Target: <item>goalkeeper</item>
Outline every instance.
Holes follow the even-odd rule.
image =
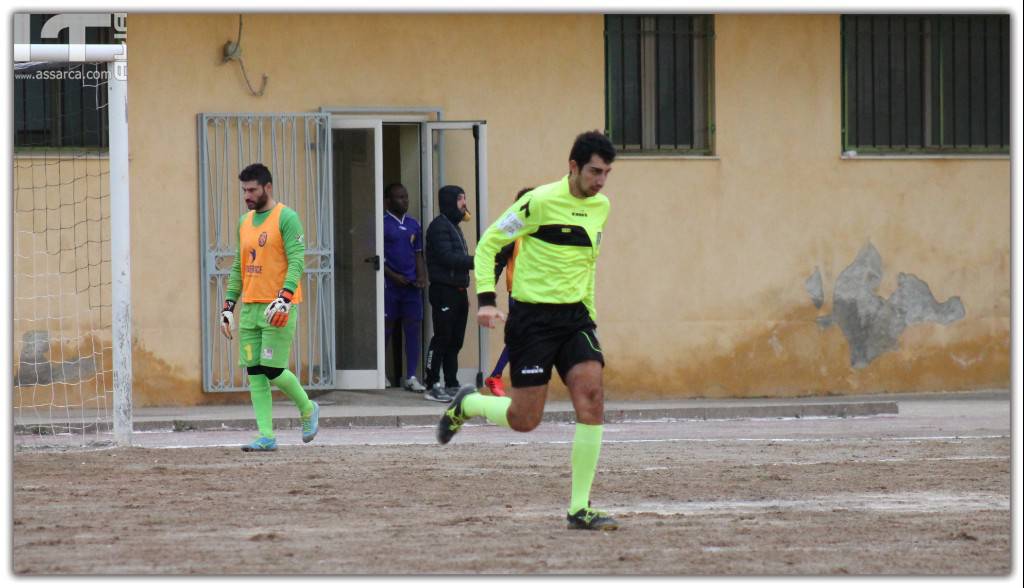
[[[566,515],[569,529],[616,530],[619,524],[607,514],[590,507],[590,490],[595,476],[603,433],[603,399],[602,374],[604,359],[596,333],[594,297],[595,265],[609,208],[609,199],[601,193],[616,154],[613,144],[601,133],[594,131],[577,136],[568,160],[569,174],[558,181],[536,188],[524,195],[486,230],[476,246],[476,259],[492,259],[502,247],[521,238],[521,246],[516,262],[513,300],[505,327],[505,340],[509,353],[512,389],[509,397],[485,396],[470,387],[461,388],[438,423],[437,438],[442,445],[448,443],[466,420],[479,415],[494,423],[523,433],[534,429],[541,423],[552,367],[567,385],[576,414],[576,424],[571,453],[571,495]],[[496,306],[494,267],[477,263],[478,324],[493,329],[505,316]]]
[[[302,301],[300,281],[304,268],[305,247],[301,222],[295,211],[274,200],[271,172],[264,165],[254,162],[239,173],[248,212],[240,218],[238,226],[239,249],[233,264],[221,316],[221,330],[225,337],[232,339],[236,306],[240,294],[242,304],[239,319],[240,365],[247,369],[251,401],[254,409],[259,435],[254,441],[242,447],[242,451],[274,451],[277,447],[272,421],[272,384],[283,391],[299,408],[303,442],[311,442],[318,432],[319,405],[308,398],[297,377],[288,368],[292,342],[298,319],[296,305]]]

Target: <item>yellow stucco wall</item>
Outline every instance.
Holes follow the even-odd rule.
[[[613,203],[598,272],[599,331],[608,361],[606,381],[610,396],[750,396],[989,387],[1009,385],[1009,159],[849,160],[840,159],[839,15],[725,15],[716,17],[715,63],[716,157],[700,159],[618,159],[606,191]],[[200,365],[199,268],[196,113],[310,111],[322,106],[441,107],[446,119],[487,119],[491,214],[502,211],[519,187],[551,181],[565,173],[568,149],[576,132],[604,126],[603,18],[596,14],[564,15],[248,15],[245,20],[242,53],[254,83],[265,72],[270,81],[264,98],[249,96],[236,64],[220,64],[221,46],[237,35],[237,15],[132,14],[129,18],[130,67],[129,88],[135,398],[138,406],[241,401],[241,395],[202,394]],[[906,328],[898,347],[861,369],[851,368],[847,342],[837,326],[822,330],[815,318],[829,314],[834,280],[868,241],[879,250],[885,269],[878,295],[888,297],[901,270],[927,281],[939,302],[959,295],[967,316],[949,325],[919,324]],[[826,305],[814,307],[803,283],[817,266],[823,276]],[[491,349],[501,349],[495,332]]]

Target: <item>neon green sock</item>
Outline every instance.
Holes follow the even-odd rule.
[[[270,382],[284,392],[300,410],[300,415],[305,416],[309,414],[313,409],[313,405],[298,379],[290,370],[285,369],[279,376]]]
[[[477,392],[467,395],[462,402],[462,413],[468,417],[483,416],[489,421],[493,423],[504,427],[509,428],[507,414],[511,401],[511,397],[505,397],[485,396]]]
[[[603,425],[592,425],[577,423],[576,425],[571,454],[572,470],[571,500],[568,513],[572,514],[588,506],[591,487],[595,474],[601,447],[601,443],[603,432]]]
[[[270,383],[266,376],[262,374],[248,376],[249,382],[250,396],[254,411],[259,432],[262,437],[274,438],[272,419],[272,397]]]

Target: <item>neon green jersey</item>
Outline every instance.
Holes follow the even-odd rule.
[[[492,259],[503,246],[523,237],[516,263],[514,300],[533,303],[584,303],[592,319],[596,321],[594,301],[594,278],[601,237],[610,207],[609,198],[599,193],[591,197],[577,198],[570,193],[567,175],[559,181],[538,187],[524,195],[500,216],[484,233],[478,243],[475,253],[476,259]],[[478,296],[482,303],[494,303],[495,278],[492,265],[477,263],[475,270]]]

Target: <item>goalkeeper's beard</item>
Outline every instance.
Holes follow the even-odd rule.
[[[269,196],[264,188],[261,195],[252,201],[247,199],[246,202],[247,208],[250,210],[254,210],[259,211],[265,208],[269,200]]]

